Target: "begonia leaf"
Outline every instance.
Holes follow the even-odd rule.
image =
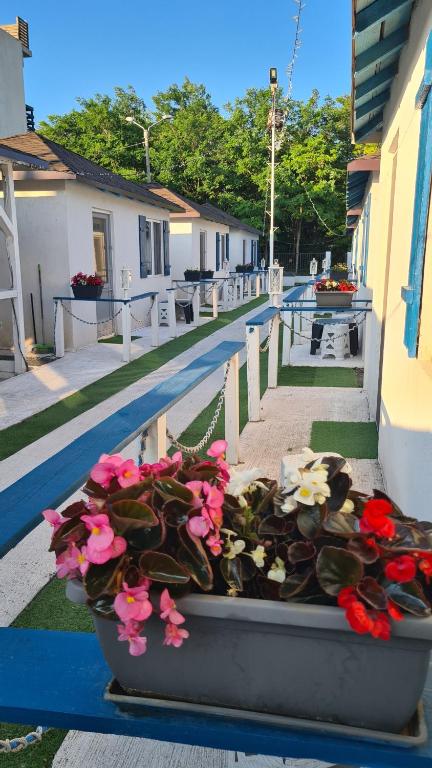
[[[93,600],[98,598],[104,594],[115,594],[119,587],[121,582],[122,568],[125,559],[122,557],[107,561],[107,562],[101,565],[91,564],[84,578],[84,584],[86,592],[89,598]]]
[[[230,559],[223,557],[220,562],[220,569],[223,577],[229,586],[233,587],[239,591],[243,591],[243,575],[242,560],[238,557]]]
[[[184,567],[173,558],[165,553],[154,551],[144,552],[139,559],[139,567],[142,575],[149,578],[153,581],[174,584],[184,584],[188,582],[190,578]]]
[[[431,608],[426,598],[422,588],[419,582],[415,580],[407,583],[395,583],[391,584],[386,588],[386,592],[389,598],[399,607],[407,612],[419,617],[423,617],[431,615]]]
[[[314,568],[311,567],[302,572],[296,572],[288,576],[285,581],[281,585],[279,591],[280,597],[283,599],[289,599],[297,595],[301,594],[308,585],[314,573]]]
[[[361,580],[357,586],[357,591],[360,596],[374,608],[378,610],[386,610],[387,606],[387,597],[384,588],[379,584],[375,578],[367,576]]]
[[[330,497],[326,499],[327,508],[331,512],[336,512],[340,510],[346,499],[351,485],[351,479],[347,473],[341,472],[328,482],[331,493]]]
[[[299,541],[291,544],[288,549],[288,558],[291,563],[295,564],[299,562],[307,561],[314,557],[316,553],[316,549],[312,542],[305,542]]]
[[[295,523],[290,519],[286,517],[279,517],[273,514],[263,518],[259,525],[258,530],[259,536],[285,536],[293,531]]]
[[[324,546],[318,555],[316,567],[316,573],[318,581],[322,589],[329,595],[336,597],[343,588],[350,586],[355,586],[360,582],[363,577],[363,565],[360,559],[352,553],[344,549],[331,546]]]
[[[358,536],[349,540],[347,549],[357,555],[364,564],[371,564],[377,561],[379,557],[379,551],[378,546],[368,543],[368,538],[364,536]],[[373,537],[371,540],[374,541]]]
[[[171,477],[165,477],[155,481],[155,487],[160,495],[166,500],[178,499],[189,504],[193,503],[193,492],[183,484]]]
[[[159,520],[157,516],[147,504],[134,500],[122,500],[113,502],[110,506],[112,521],[117,532],[122,534],[132,529],[155,526],[159,524]]]
[[[327,516],[323,523],[323,529],[327,532],[339,536],[346,537],[346,536],[350,537],[358,531],[358,522],[356,517],[352,514],[340,512],[333,512]]]
[[[313,539],[317,536],[321,529],[323,521],[325,517],[325,510],[319,505],[316,505],[308,507],[304,507],[298,512],[296,520],[298,529],[303,536],[308,539]]]

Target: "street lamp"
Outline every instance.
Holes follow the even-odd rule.
[[[172,120],[172,115],[164,114],[160,119],[152,123],[147,127],[145,127],[135,120],[135,118],[131,116],[127,116],[125,119],[129,124],[133,124],[138,126],[143,132],[143,144],[145,148],[146,171],[147,183],[151,183],[151,169],[150,165],[149,144],[149,133],[150,129],[159,124],[167,120]]]

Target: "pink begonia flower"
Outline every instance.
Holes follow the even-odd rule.
[[[114,601],[114,608],[117,614],[122,621],[127,622],[130,620],[140,621],[144,621],[149,618],[153,610],[152,605],[149,599],[149,594],[142,584],[132,588],[125,582],[123,582],[123,591],[118,594]]]
[[[127,543],[123,537],[119,536],[115,536],[111,545],[107,548],[103,550],[98,550],[92,549],[88,552],[88,546],[86,555],[90,563],[101,565],[112,559],[118,558],[126,551]]]
[[[206,544],[212,553],[212,554],[216,556],[222,553],[223,542],[219,535],[220,534],[211,534],[206,540]]]
[[[177,625],[181,624],[185,622],[185,617],[176,610],[176,603],[171,597],[167,588],[165,588],[161,594],[160,601],[160,615],[161,619],[169,623]]]
[[[90,475],[92,480],[106,489],[110,484],[116,473],[115,469],[125,462],[123,458],[120,454],[115,454],[111,456],[106,454],[102,454],[97,464],[92,469]]]
[[[120,466],[116,467],[115,474],[118,482],[121,487],[125,488],[135,484],[139,482],[141,478],[140,470],[132,459],[123,462]]]
[[[50,509],[46,509],[42,514],[45,519],[53,528],[55,532],[62,525],[65,520],[56,510]]]
[[[218,508],[220,509],[210,509],[208,510],[211,520],[215,527],[219,528],[222,526],[223,522],[223,512],[222,508]]]
[[[139,634],[143,628],[138,622],[132,620],[122,624],[118,624],[117,627],[119,641],[129,641],[129,653],[133,656],[139,656],[145,653],[147,649],[147,637],[140,637]]]
[[[214,485],[211,485],[207,482],[203,482],[203,490],[206,497],[206,501],[205,502],[206,506],[215,509],[221,508],[224,502],[224,496],[223,492]]]
[[[216,463],[219,470],[219,475],[224,485],[229,482],[231,478],[230,467],[228,463],[221,459],[218,459]]]
[[[114,537],[114,532],[110,525],[109,517],[105,514],[97,514],[95,515],[82,515],[81,519],[85,524],[87,529],[91,532],[87,542],[88,550],[90,554],[94,552],[106,550],[112,544]]]
[[[87,557],[87,549],[85,546],[80,550],[75,544],[71,544],[65,552],[61,553],[56,559],[56,570],[58,578],[62,578],[66,577],[70,579],[75,578],[78,574],[85,575],[89,567],[90,562]]]
[[[189,633],[187,630],[180,628],[176,625],[171,623],[167,623],[165,630],[165,638],[163,642],[164,645],[169,646],[171,645],[177,648],[181,646],[184,640],[189,637]]]
[[[187,527],[188,532],[193,535],[201,538],[206,536],[214,527],[213,523],[207,510],[204,507],[201,515],[196,516],[192,517],[188,520]]]
[[[192,492],[193,496],[193,506],[195,509],[199,509],[203,506],[203,501],[201,495],[203,488],[203,482],[199,481],[190,481],[186,483],[186,487]]]
[[[208,450],[207,455],[213,458],[221,458],[225,454],[228,445],[226,441],[221,439],[214,441]]]

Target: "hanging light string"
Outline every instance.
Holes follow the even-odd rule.
[[[293,78],[296,59],[298,58],[298,51],[301,46],[301,16],[306,4],[300,0],[294,0],[294,3],[298,6],[298,10],[293,19],[296,23],[296,27],[291,60],[286,71],[288,78],[287,97],[288,101],[291,98],[293,86]]]

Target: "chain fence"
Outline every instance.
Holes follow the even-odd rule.
[[[0,754],[8,754],[21,752],[28,747],[36,744],[42,741],[43,734],[50,730],[48,727],[38,726],[35,730],[25,735],[9,739],[0,740]]]
[[[270,341],[274,323],[274,318],[272,318],[269,325],[268,335],[265,344],[261,347],[260,345],[259,349],[260,353],[264,353],[268,352],[270,344]]]
[[[358,332],[359,327],[365,322],[366,316],[366,311],[361,311],[354,315],[345,323],[340,324],[350,325],[354,324],[354,328],[348,328],[348,331],[332,337],[333,341],[344,338],[348,332],[349,334]],[[303,334],[298,329],[294,329],[293,324],[286,322],[284,316],[282,319],[284,326],[291,330],[295,336],[307,340],[308,342],[314,340],[311,336]],[[293,311],[292,316],[296,315],[300,317],[300,320],[304,320],[312,325],[314,323],[325,324],[325,318],[316,318],[311,320],[303,315],[301,311]],[[362,315],[364,315],[360,321],[356,319]],[[319,342],[320,338],[315,340]]]
[[[122,307],[110,317],[102,320],[93,321],[89,321],[82,318],[76,315],[67,307],[65,305],[62,300],[56,303],[54,323],[56,322],[57,314],[57,304],[60,303],[64,311],[70,316],[74,319],[86,325],[93,326],[98,326],[103,325],[114,320],[118,316],[119,316],[122,310]]]
[[[155,300],[154,295],[151,299],[150,306],[144,318],[141,320],[135,316],[132,312],[132,303],[131,306],[131,311],[130,309],[131,318],[136,324],[133,330],[140,328],[148,327],[150,323],[149,324],[151,312],[153,308]]]

